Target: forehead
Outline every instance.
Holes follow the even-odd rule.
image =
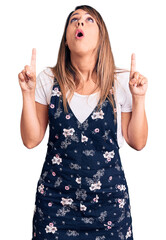
[[[91,14],[89,12],[82,9],[79,9],[75,11],[71,14],[71,17],[75,15],[84,15]]]

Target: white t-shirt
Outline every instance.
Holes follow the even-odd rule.
[[[118,143],[119,147],[122,147],[124,142],[124,138],[122,134],[121,127],[121,112],[132,112],[132,96],[130,91],[128,81],[129,83],[129,72],[127,72],[123,73],[117,74],[117,80],[119,81],[115,81],[116,94],[117,112],[117,135]],[[72,111],[80,123],[84,122],[91,113],[96,106],[100,95],[99,92],[94,93],[88,96],[89,95],[82,95],[75,92],[74,93],[74,94],[69,105]],[[36,82],[35,97],[35,101],[45,105],[48,105],[50,102],[51,95],[53,84],[54,79],[53,74],[50,68],[46,68],[37,75]],[[67,92],[66,96],[69,93]]]

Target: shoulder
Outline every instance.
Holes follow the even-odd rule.
[[[116,74],[115,83],[115,90],[117,98],[117,99],[121,99],[125,97],[126,97],[126,95],[130,94],[129,85],[129,80],[130,72],[121,72],[123,73],[118,73]]]
[[[117,91],[125,91],[126,89],[127,87],[128,89],[129,83],[130,72],[126,72],[128,71],[124,72],[118,73],[117,72],[115,82],[115,86]]]
[[[115,89],[117,102],[120,106],[121,104],[121,111],[124,112],[128,112],[132,111],[132,96],[129,87],[129,82],[130,72],[129,72],[125,71],[127,72],[118,73],[115,82]]]
[[[54,76],[51,69],[47,67],[48,68],[46,68],[40,72],[39,73],[37,76],[36,81],[36,82],[45,83],[51,82],[52,83],[54,79]]]
[[[46,68],[38,74],[36,80],[35,97],[36,101],[38,102],[46,105],[49,104],[51,95],[51,91],[53,86],[54,80],[54,76],[50,68]]]

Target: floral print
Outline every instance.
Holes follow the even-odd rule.
[[[62,161],[62,157],[61,159],[57,153],[53,158],[52,160],[52,164],[58,164],[59,165]]]
[[[44,192],[44,185],[42,184],[41,183],[39,187],[38,185],[38,190],[42,195]]]
[[[93,112],[92,117],[92,119],[97,119],[98,118],[103,119],[103,116],[104,114],[102,110],[99,112]]]
[[[75,131],[72,127],[71,129],[63,129],[63,134],[65,137],[72,136]]]
[[[111,161],[111,158],[114,158],[115,152],[114,154],[114,150],[110,152],[107,151],[103,154],[104,158],[108,159],[107,160],[107,161]]]
[[[62,205],[71,205],[73,201],[70,197],[69,199],[62,198],[62,202],[61,200]]]
[[[46,231],[46,233],[51,233],[49,232],[54,233],[55,233],[56,230],[57,232],[57,228],[52,224],[54,223],[49,223],[49,225],[47,225],[45,229]]]
[[[68,113],[65,113],[63,109],[62,95],[59,84],[55,79],[52,91],[49,108],[49,136],[46,155],[40,177],[37,184],[35,206],[34,211],[32,240],[81,240],[85,239],[90,240],[127,240],[133,240],[132,223],[131,212],[128,188],[119,153],[119,149],[117,139],[117,125],[114,119],[114,110],[108,99],[103,102],[101,108],[97,111],[97,105],[84,122],[79,122],[68,104]]]

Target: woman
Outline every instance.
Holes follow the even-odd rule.
[[[29,148],[37,146],[43,138],[49,122],[49,136],[47,154],[37,186],[35,206],[33,221],[33,239],[40,240],[57,239],[62,240],[75,239],[104,240],[115,239],[133,239],[132,222],[128,188],[120,158],[117,134],[116,84],[117,76],[117,70],[115,66],[106,27],[99,13],[91,7],[85,5],[77,7],[68,15],[61,43],[56,67],[50,68],[54,79],[51,89],[51,96],[47,105],[40,103],[40,99],[35,102],[36,78],[36,49],[32,51],[31,65],[26,67],[18,76],[23,96],[23,108],[21,120],[21,134],[24,145]],[[145,95],[147,88],[147,79],[138,72],[136,72],[135,55],[132,53],[129,86],[132,97],[132,112],[121,113],[121,127],[123,135],[127,143],[136,150],[140,150],[146,145],[148,128],[145,110]],[[78,103],[75,96],[81,97]],[[88,107],[87,100],[92,106]]]

